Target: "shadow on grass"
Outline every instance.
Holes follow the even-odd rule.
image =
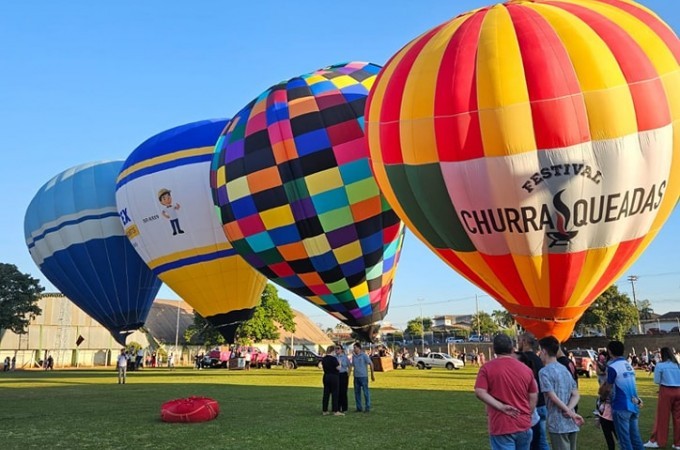
[[[49,447],[64,448],[96,448],[103,449],[125,447],[171,449],[201,448],[358,448],[439,448],[484,449],[489,448],[484,407],[474,396],[473,387],[476,371],[425,371],[409,370],[378,374],[371,388],[372,412],[367,414],[349,412],[345,417],[321,416],[321,373],[314,369],[291,371],[279,369],[252,371],[209,370],[205,371],[153,369],[131,373],[126,385],[118,385],[113,370],[90,370],[43,372],[16,372],[0,378],[0,428],[3,449]],[[167,424],[160,421],[160,406],[165,401],[192,395],[213,397],[220,403],[221,413],[215,421],[199,424]],[[578,436],[583,448],[603,448],[601,432],[589,421]],[[643,434],[651,428],[654,406],[649,404],[641,418]],[[594,399],[584,396],[582,410],[587,414]],[[350,386],[349,397],[350,412],[354,409],[353,391]]]
[[[487,448],[484,410],[471,393],[371,388],[373,411],[369,414],[349,412],[345,417],[321,416],[320,372],[271,370],[252,373],[207,372],[203,373],[188,371],[139,373],[140,377],[129,377],[126,385],[115,384],[114,373],[106,371],[27,372],[1,382],[24,383],[27,387],[0,389],[1,402],[12,407],[0,408],[0,432],[4,448],[29,448],[43,446],[47,442],[58,448],[110,448],[120,446],[150,448],[279,448],[283,446],[301,448],[338,448],[338,439],[344,448],[448,447],[465,448]],[[221,413],[215,421],[199,424],[165,424],[160,421],[160,406],[164,401],[192,395],[213,397],[220,403]],[[448,436],[446,446],[441,440],[441,431],[450,428],[452,422],[468,422],[470,430],[460,437]],[[295,379],[319,383],[319,387],[266,386],[268,379],[282,384]],[[256,386],[231,384],[236,380],[258,382]],[[354,409],[353,391],[349,389],[350,408]],[[337,439],[329,439],[329,430]]]

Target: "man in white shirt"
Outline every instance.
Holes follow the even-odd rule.
[[[128,360],[124,349],[121,349],[121,352],[117,360],[118,380],[118,384],[125,384],[126,380],[126,375]]]

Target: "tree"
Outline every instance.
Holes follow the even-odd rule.
[[[649,300],[645,299],[638,302],[638,309],[641,320],[648,320],[653,318],[654,311]]]
[[[621,294],[616,286],[612,285],[598,297],[588,309],[577,323],[577,327],[580,326],[595,328],[604,330],[607,336],[619,340],[623,340],[624,336],[628,330],[636,324],[638,319],[638,312],[630,298],[625,294]]]
[[[212,347],[222,345],[225,343],[224,337],[220,334],[218,330],[211,325],[206,319],[196,312],[194,312],[194,316],[193,323],[185,330],[184,335],[186,341],[195,344],[201,343],[206,347]]]
[[[135,341],[130,341],[132,342],[127,343],[126,348],[125,346],[126,350],[127,351],[131,354],[136,356],[138,351],[143,348],[141,344]]]
[[[506,310],[494,310],[491,315],[493,320],[499,327],[504,328],[509,328],[514,326],[514,319],[510,313]]]
[[[496,323],[488,313],[482,311],[472,316],[471,327],[475,334],[478,330],[482,334],[489,334],[494,333],[498,330],[498,326]]]
[[[271,284],[267,284],[261,296],[261,303],[256,307],[252,318],[241,324],[236,333],[238,341],[242,343],[258,342],[264,340],[274,340],[279,338],[278,324],[287,332],[295,332],[294,314],[287,300],[279,298],[277,289]],[[225,344],[225,340],[219,332],[206,320],[197,313],[194,313],[194,323],[185,330],[185,338],[191,342],[202,342],[207,347]]]
[[[416,338],[421,336],[423,332],[431,331],[432,325],[432,320],[429,318],[424,318],[418,317],[408,321],[406,331],[412,338]]]
[[[294,314],[288,302],[278,296],[278,291],[274,285],[268,283],[263,292],[261,298],[261,303],[255,310],[253,317],[241,325],[237,332],[239,339],[249,339],[255,342],[278,339],[280,335],[277,324],[287,332],[295,332]]]
[[[15,265],[3,263],[0,263],[0,330],[7,329],[15,333],[20,334],[26,333],[26,328],[33,319],[42,313],[40,307],[36,304],[40,297],[40,293],[44,291],[38,280],[27,274],[21,273]]]

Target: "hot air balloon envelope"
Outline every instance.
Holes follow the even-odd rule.
[[[329,67],[283,82],[268,89],[238,113],[223,133],[216,147],[216,157],[212,167],[211,181],[215,205],[219,208],[225,232],[239,253],[254,267],[274,282],[311,301],[368,338],[372,337],[377,327],[376,323],[386,315],[394,275],[403,239],[403,225],[380,193],[370,169],[363,129],[364,106],[370,88],[380,68],[374,64],[353,62]]]
[[[115,181],[122,164],[121,160],[80,165],[60,173],[41,188],[31,202],[26,212],[24,228],[30,254],[44,275],[66,296],[80,308],[109,330],[120,344],[124,345],[127,334],[143,325],[161,283],[137,254],[126,238],[115,203]]]
[[[238,255],[224,236],[211,199],[209,175],[214,146],[227,119],[201,121],[180,126],[161,133],[142,143],[127,159],[118,178],[116,196],[120,213],[128,237],[142,258],[163,281],[214,326],[218,329],[228,342],[233,342],[238,324],[251,318],[267,280],[254,270]]]
[[[669,27],[647,9],[632,2],[615,0],[564,2],[519,0],[480,9],[457,17],[423,34],[394,55],[378,77],[367,106],[367,136],[378,183],[393,207],[422,240],[448,264],[504,305],[523,326],[541,336],[551,334],[566,340],[575,323],[592,301],[626,270],[656,234],[678,200],[680,177],[680,43]]]

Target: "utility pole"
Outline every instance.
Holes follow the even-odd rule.
[[[424,299],[420,298],[417,301],[419,302],[420,310],[421,331],[421,355],[425,354],[424,353],[424,322],[422,308],[422,304],[423,300]]]
[[[480,338],[481,340],[481,322],[479,314],[479,307],[478,296],[476,293],[475,296],[476,307],[477,327],[477,334]]]
[[[627,279],[631,283],[633,300],[637,315],[637,322],[638,334],[643,334],[642,331],[642,327],[640,317],[640,313],[636,299],[635,282],[638,280],[638,276],[634,275],[630,275]]]

